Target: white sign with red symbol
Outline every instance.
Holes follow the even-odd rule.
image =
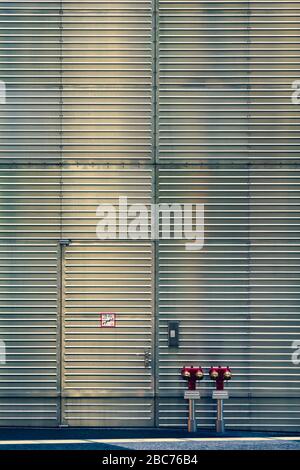
[[[101,321],[101,327],[106,328],[111,328],[116,326],[116,317],[115,313],[111,313],[109,312],[107,313],[101,313],[100,319]]]

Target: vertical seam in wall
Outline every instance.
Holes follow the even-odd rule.
[[[159,53],[158,34],[159,30],[158,25],[158,4],[159,0],[152,0],[152,30],[152,39],[153,56],[152,60],[153,68],[152,83],[153,96],[152,100],[153,110],[152,114],[153,118],[153,155],[152,159],[153,195],[153,203],[158,204],[158,169],[157,165],[158,161],[158,104],[158,87],[159,83],[158,70],[158,61]],[[159,293],[159,258],[158,254],[159,246],[159,241],[154,238],[153,243],[154,256],[153,254],[153,274],[154,278],[153,287],[153,316],[153,336],[154,334],[153,345],[154,349],[153,354],[153,377],[154,381],[153,385],[154,389],[154,408],[153,412],[154,416],[154,424],[157,428],[159,425],[159,401],[158,397],[159,387],[159,314],[158,316],[159,303],[158,299]]]
[[[58,309],[57,313],[58,317],[57,334],[57,375],[58,397],[58,424],[61,425],[63,417],[62,412],[63,407],[62,402],[62,382],[63,378],[62,375],[63,371],[62,364],[62,350],[63,342],[62,344],[63,300],[62,292],[63,288],[63,277],[62,268],[64,251],[58,239],[57,241],[58,257],[58,283],[57,287],[58,295]],[[59,21],[60,35],[59,39],[60,43],[59,53],[60,69],[59,96],[60,103],[59,104],[59,141],[60,153],[59,176],[59,238],[62,239],[63,225],[62,226],[63,196],[63,188],[62,190],[63,182],[62,168],[63,152],[63,57],[62,59],[63,49],[63,0],[60,0]]]
[[[62,177],[63,157],[63,16],[64,0],[60,0],[60,9],[59,13],[60,17],[60,48],[59,52],[60,56],[59,58],[60,62],[60,81],[59,85],[60,91],[59,89],[60,102],[59,129],[60,159],[60,193],[59,191],[60,197],[60,214],[59,218],[60,222],[60,237],[61,239],[63,234],[62,213],[62,196],[63,198],[62,188],[63,180],[62,182],[63,175]]]
[[[247,83],[247,103],[248,107],[247,112],[247,148],[248,152],[247,179],[248,179],[247,184],[248,188],[247,195],[247,208],[248,214],[247,221],[248,225],[247,230],[248,234],[247,247],[247,303],[248,317],[247,340],[247,346],[249,354],[250,352],[247,382],[247,386],[249,391],[251,372],[249,369],[251,368],[251,298],[251,252],[252,248],[251,243],[251,178],[252,174],[251,170],[252,165],[250,155],[251,157],[251,0],[248,0],[247,5],[247,72],[248,76]],[[248,390],[249,398],[251,394]]]
[[[159,78],[158,69],[159,47],[158,35],[159,33],[159,25],[158,6],[159,0],[152,0],[153,3],[152,8],[153,21],[152,19],[153,31],[152,35],[153,37],[153,57],[152,61],[153,65],[153,83],[152,87],[153,91],[153,100],[152,98],[153,106],[153,162],[155,165],[158,163],[159,155],[158,157],[159,145],[158,118],[159,115],[158,110],[158,104]]]

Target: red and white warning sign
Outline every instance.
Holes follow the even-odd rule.
[[[101,327],[108,328],[115,327],[116,325],[116,317],[115,313],[107,312],[105,313],[101,313],[100,317],[100,321]]]

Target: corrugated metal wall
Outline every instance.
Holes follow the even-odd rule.
[[[299,368],[291,363],[291,343],[300,336],[299,313],[299,222],[300,165],[255,165],[226,165],[178,168],[162,167],[159,173],[159,195],[162,201],[205,202],[205,248],[198,252],[186,252],[184,242],[160,242],[160,277],[159,281],[160,301],[160,395],[168,397],[162,400],[160,408],[160,425],[183,425],[187,410],[182,400],[178,400],[179,389],[182,393],[186,385],[178,380],[178,370],[183,363],[199,363],[207,369],[213,364],[231,364],[235,374],[234,380],[230,383],[230,395],[233,399],[225,407],[228,426],[233,427],[288,429],[298,429],[300,424],[299,399]],[[167,325],[169,320],[181,320],[180,350],[169,352],[167,338]],[[199,421],[207,426],[212,425],[214,416],[206,408],[208,399],[199,405]],[[205,397],[209,397],[212,384],[208,379],[201,385]]]
[[[299,158],[299,111],[291,102],[291,84],[299,75],[299,2],[277,1],[179,1],[159,0],[160,9],[159,20],[159,111],[160,115],[159,136],[159,159],[181,162],[203,159],[249,159],[254,160],[282,158]]]
[[[7,90],[7,104],[1,106],[0,114],[1,118],[1,159],[7,161],[59,161],[61,148],[61,76],[61,33],[60,2],[50,2],[37,1],[33,2],[19,1],[14,2],[2,1],[0,7],[0,40],[1,56],[0,69],[1,79],[5,81]]]
[[[152,0],[131,1],[63,2],[62,28],[62,64],[63,104],[62,111],[64,118],[63,143],[63,158],[99,161],[118,161],[151,160],[152,126]]]
[[[1,250],[0,285],[1,295],[0,310],[1,314],[0,331],[1,339],[6,342],[7,364],[1,366],[0,379],[0,425],[56,425],[58,414],[57,392],[58,388],[57,351],[57,342],[59,335],[57,317],[57,264],[58,256],[57,241],[60,237],[60,209],[59,205],[60,179],[60,172],[58,168],[11,164],[1,166],[0,172],[1,202],[1,229],[0,240]]]
[[[62,238],[79,239],[87,239],[92,240],[96,238],[96,225],[100,218],[96,216],[96,211],[99,204],[107,205],[111,204],[118,208],[119,200],[120,196],[127,198],[128,205],[140,203],[145,204],[148,208],[152,201],[153,187],[153,170],[152,166],[139,165],[121,166],[110,164],[109,166],[101,165],[69,165],[65,164],[61,171],[61,180]],[[119,219],[116,222],[118,226]]]
[[[161,164],[159,169],[158,192],[160,202],[197,202],[205,204],[205,247],[201,252],[187,253],[182,242],[164,242],[160,244],[159,279],[160,358],[159,391],[161,398],[158,413],[160,426],[186,425],[187,407],[180,397],[185,386],[178,378],[178,369],[185,363],[200,363],[206,367],[219,362],[233,366],[235,378],[230,385],[231,400],[224,406],[227,423],[230,428],[295,430],[300,428],[299,397],[299,367],[291,363],[291,342],[299,337],[299,165],[290,163],[299,157],[299,110],[291,101],[291,84],[300,75],[299,54],[299,2],[277,1],[273,2],[255,1],[218,2],[214,1],[160,1],[158,55],[159,91],[158,151]],[[205,397],[198,406],[199,424],[212,427],[214,421],[213,404],[209,397],[212,385],[207,381],[201,385]],[[181,320],[180,350],[171,352],[167,347],[167,320]],[[193,161],[202,166],[192,166]]]
[[[178,374],[183,364],[199,362],[205,367],[221,362],[233,366],[234,378],[230,384],[231,398],[225,406],[226,421],[231,428],[296,430],[300,428],[299,395],[299,367],[291,363],[291,342],[300,338],[299,325],[299,108],[291,103],[291,82],[300,78],[299,51],[299,1],[169,1],[165,0],[57,1],[1,1],[0,12],[0,79],[7,83],[7,103],[0,106],[1,208],[1,336],[7,341],[8,363],[0,366],[0,425],[45,425],[185,426],[188,408],[182,397],[185,386]],[[201,252],[186,252],[183,241],[113,243],[104,257],[102,243],[95,243],[96,208],[99,203],[116,203],[118,196],[127,196],[129,202],[205,203],[205,246]],[[142,338],[157,340],[151,352],[156,362],[140,384],[144,394],[137,400],[130,391],[133,383],[123,382],[124,389],[110,395],[115,384],[105,377],[106,333],[96,328],[97,316],[103,306],[117,309],[121,324],[112,341],[114,345],[121,333],[126,351],[133,351],[139,345],[137,365],[130,354],[126,360],[143,370]],[[199,426],[214,426],[214,405],[210,398],[211,382],[201,383],[204,396],[197,408]],[[180,349],[171,351],[167,345],[167,321],[180,320]],[[147,273],[138,281],[126,276],[128,252]],[[118,289],[99,282],[117,262]],[[85,362],[76,338],[87,352],[97,342],[97,354]],[[74,256],[84,279],[74,279]],[[59,239],[72,239],[70,246],[60,248]],[[114,350],[111,361],[121,360]],[[157,397],[154,410],[153,387]]]

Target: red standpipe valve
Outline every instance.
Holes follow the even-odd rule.
[[[216,381],[216,390],[224,390],[224,382],[229,380],[232,378],[232,374],[230,369],[227,365],[227,367],[218,366],[218,367],[211,366],[209,373],[211,379]]]
[[[188,389],[191,390],[196,390],[196,382],[203,379],[204,375],[204,373],[201,367],[196,367],[192,366],[188,367],[184,366],[181,371],[181,375],[183,379],[188,381]]]

